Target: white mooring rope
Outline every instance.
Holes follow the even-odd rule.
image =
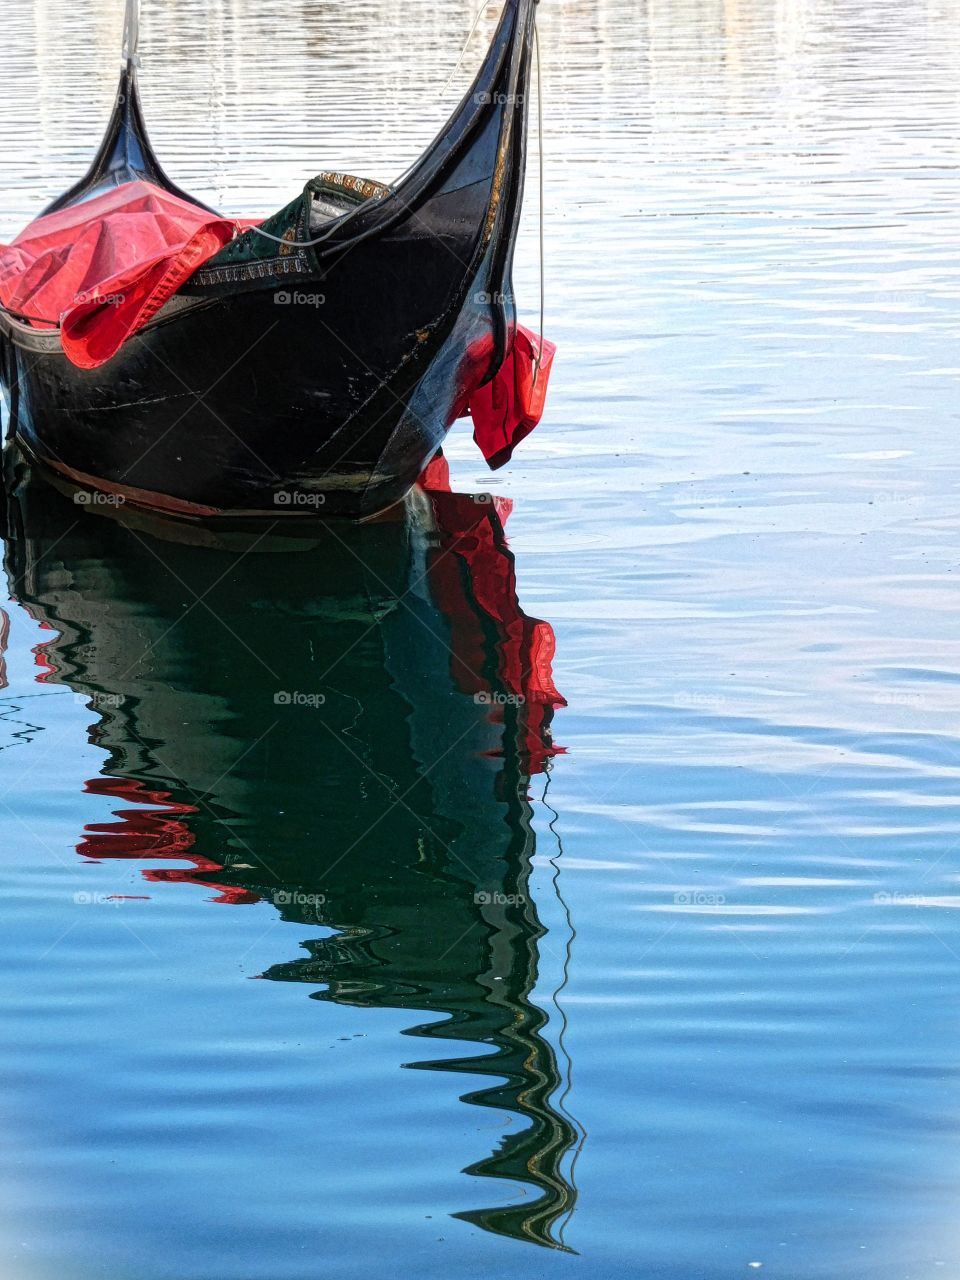
[[[540,267],[540,342],[535,364],[533,385],[536,386],[540,371],[543,353],[545,318],[545,300],[544,195],[545,186],[544,169],[543,113],[541,65],[538,25],[535,18],[534,25],[534,41],[536,65],[539,183],[539,245]]]

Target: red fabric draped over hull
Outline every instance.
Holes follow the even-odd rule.
[[[544,412],[547,389],[556,348],[554,344],[520,324],[516,330],[513,345],[502,367],[490,382],[472,391],[469,397],[469,410],[474,426],[474,439],[491,469],[497,469],[509,461],[516,446],[538,425]]]
[[[218,252],[241,229],[254,223],[220,218],[149,183],[140,181],[127,183],[93,199],[36,219],[8,246],[0,246],[0,300],[5,308],[41,326],[61,326],[64,351],[72,362],[82,368],[95,368],[114,356],[127,338],[145,325],[198,267]]]

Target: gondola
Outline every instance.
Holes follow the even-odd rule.
[[[298,197],[258,225],[234,226],[229,238],[166,296],[161,287],[116,352],[80,367],[71,356],[67,323],[7,302],[0,309],[0,378],[5,392],[7,427],[28,453],[75,484],[131,503],[187,517],[310,515],[368,517],[399,501],[440,446],[450,425],[508,369],[519,339],[511,271],[523,186],[536,0],[506,0],[501,18],[475,81],[431,146],[394,186],[329,171],[312,178]],[[224,221],[170,181],[153,152],[145,128],[137,87],[137,0],[128,0],[123,67],[115,105],[102,145],[88,174],[45,211],[43,226],[61,227],[133,190],[219,228]],[[100,324],[111,300],[97,294],[88,304]],[[532,378],[536,388],[544,350],[540,345]],[[98,332],[85,311],[85,341]]]

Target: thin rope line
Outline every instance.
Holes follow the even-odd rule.
[[[573,1088],[573,1060],[566,1042],[566,1035],[569,1028],[569,1018],[559,998],[569,984],[573,944],[577,936],[570,908],[560,888],[560,867],[558,859],[564,854],[562,837],[555,824],[559,821],[560,814],[549,802],[548,793],[552,779],[551,763],[544,763],[545,781],[540,803],[553,815],[546,823],[557,843],[556,853],[547,857],[554,870],[552,882],[556,898],[562,909],[567,927],[562,966],[562,980],[553,994],[553,1002],[560,1019],[557,1040],[566,1062],[566,1076],[562,1093],[556,1098],[556,1107],[569,1121],[579,1138],[570,1162],[569,1175],[572,1203],[557,1232],[560,1243],[566,1247],[565,1232],[571,1221],[576,1207],[577,1191],[575,1176],[576,1165],[587,1136],[586,1130],[565,1104]]]
[[[536,67],[537,91],[538,147],[539,177],[539,245],[540,267],[540,342],[535,364],[533,383],[535,388],[539,376],[543,354],[545,319],[545,259],[544,236],[544,197],[545,181],[544,172],[543,107],[540,49],[538,27],[535,17],[534,24],[534,40]]]
[[[488,0],[482,0],[481,4],[467,38],[462,48],[456,64],[440,92],[439,98],[443,98],[462,65],[467,49],[477,29],[488,4]]]

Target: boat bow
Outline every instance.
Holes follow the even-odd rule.
[[[91,166],[82,178],[43,210],[42,216],[79,203],[128,182],[147,181],[205,210],[209,207],[173,183],[164,171],[154,152],[148,136],[141,106],[138,83],[139,0],[126,0],[121,74],[111,115],[102,141]]]

